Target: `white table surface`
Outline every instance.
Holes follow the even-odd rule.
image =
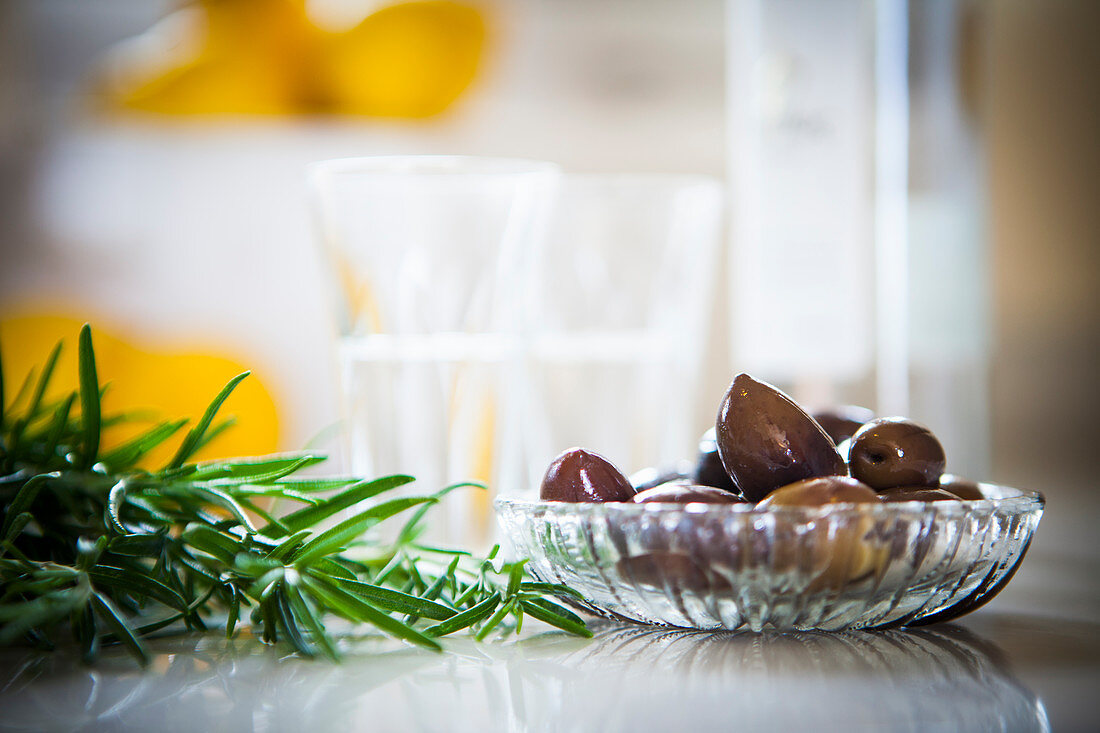
[[[834,633],[765,634],[688,632],[593,620],[594,639],[584,640],[530,623],[521,637],[480,643],[462,635],[448,640],[441,655],[373,636],[347,637],[341,643],[347,658],[341,665],[302,659],[248,637],[228,641],[216,633],[170,637],[153,641],[154,661],[143,671],[118,649],[110,649],[96,667],[83,667],[71,650],[40,653],[17,649],[0,651],[0,730],[62,730],[227,731],[255,730],[508,731],[844,730],[957,731],[1097,730],[1100,725],[1100,617],[1095,615],[1099,568],[1090,562],[1068,567],[1029,557],[1007,591],[989,605],[954,623],[911,630]]]

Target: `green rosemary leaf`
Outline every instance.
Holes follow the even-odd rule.
[[[568,595],[583,600],[583,596],[578,592],[567,586],[556,583],[532,582],[522,582],[519,586],[519,591],[543,594],[558,595]]]
[[[165,441],[188,423],[187,418],[178,420],[162,422],[156,425],[104,455],[101,460],[111,471],[117,471],[134,466],[145,454]]]
[[[150,660],[148,654],[129,624],[107,597],[99,593],[93,593],[91,600],[92,607],[100,619],[104,621],[142,666],[147,666]]]
[[[190,545],[220,560],[228,565],[233,563],[235,557],[242,552],[246,554],[246,548],[238,541],[206,525],[199,523],[190,523],[180,536]]]
[[[322,623],[294,583],[287,583],[284,587],[288,598],[296,616],[300,618],[309,630],[314,641],[330,659],[339,660],[339,654],[326,632]]]
[[[584,621],[577,615],[558,605],[544,599],[527,599],[519,601],[526,613],[540,620],[573,634],[585,637],[591,637],[592,635],[585,625]]]
[[[422,507],[413,514],[402,529],[398,537],[397,544],[402,545],[406,544],[412,541],[417,531],[418,526],[431,505],[430,504]],[[441,489],[432,495],[437,501],[452,491],[460,488],[469,487],[473,488],[486,489],[485,485],[477,482],[459,482],[447,486]]]
[[[0,531],[0,536],[7,538],[10,529],[16,517],[22,513],[29,510],[42,487],[46,482],[61,477],[57,471],[34,476],[25,482],[9,505],[7,506],[3,525]]]
[[[322,521],[360,502],[413,481],[413,476],[393,475],[369,481],[358,482],[348,487],[329,499],[319,504],[298,510],[282,518],[282,523],[287,528],[284,530],[270,524],[259,531],[263,534],[274,538],[315,526]]]
[[[448,619],[456,615],[455,611],[435,601],[380,586],[342,578],[331,578],[330,580],[341,589],[351,593],[360,598],[368,601],[389,612],[409,613],[440,621]],[[310,577],[316,577],[312,572]]]
[[[429,553],[460,557],[472,557],[472,553],[469,551],[425,545],[420,543],[411,543],[409,547],[416,550]]]
[[[499,604],[501,600],[499,594],[494,594],[467,610],[454,616],[440,623],[425,629],[424,634],[431,636],[444,636],[469,627],[490,616]]]
[[[330,576],[346,580],[356,581],[358,579],[354,572],[336,559],[347,561],[339,556],[330,557],[321,558],[314,563],[313,568]]]
[[[97,565],[90,568],[87,573],[94,587],[102,591],[109,589],[115,592],[125,592],[138,598],[147,597],[182,612],[186,612],[188,604],[178,592],[149,576],[141,573],[119,567],[104,565]]]
[[[163,533],[144,534],[134,533],[113,537],[108,545],[108,552],[118,555],[137,557],[158,557],[163,550],[165,545],[165,537]]]
[[[278,546],[268,554],[268,558],[280,562],[292,552],[311,534],[310,530],[305,529],[297,532],[283,540]]]
[[[334,477],[324,478],[314,478],[284,478],[273,482],[274,486],[287,488],[299,492],[307,493],[322,492],[346,488],[354,484],[365,483],[359,479]]]
[[[310,583],[312,590],[333,608],[349,619],[369,623],[388,633],[434,651],[440,651],[442,646],[426,635],[376,609],[360,597],[314,577]]]
[[[232,415],[221,420],[208,429],[197,445],[193,453],[197,453],[208,445],[215,441],[221,434],[227,431],[237,423],[237,417]]]
[[[278,616],[282,624],[287,639],[297,651],[307,657],[316,656],[313,647],[305,640],[300,631],[289,601],[286,590],[276,593],[273,597],[278,612]]]
[[[9,543],[13,541],[34,518],[29,512],[21,512],[11,521],[4,532],[3,537],[4,541]],[[4,554],[0,551],[0,555]]]
[[[313,506],[320,504],[323,500],[317,497],[302,493],[275,485],[255,486],[247,485],[229,487],[228,492],[239,500],[249,497],[277,498],[290,500]],[[267,515],[271,518],[265,518],[268,524],[282,525],[281,520]]]
[[[226,625],[226,638],[231,639],[234,633],[240,616],[241,597],[235,587],[230,586],[231,600],[229,604],[228,615]]]
[[[180,467],[199,447],[217,412],[236,386],[251,373],[248,370],[231,379],[223,388],[207,408],[199,422],[188,434],[175,455],[165,469],[175,469]]]
[[[196,465],[196,472],[190,478],[195,481],[208,481],[221,486],[247,484],[266,484],[291,474],[302,468],[325,460],[324,456],[311,453],[290,453],[259,457],[252,457],[204,462]]]
[[[140,638],[154,633],[169,626],[194,613],[208,601],[215,591],[213,585],[204,595],[194,600],[188,607],[187,612],[177,612],[167,617],[138,626],[133,628],[134,634]],[[102,641],[106,643],[116,643],[121,640],[113,633],[102,634]]]
[[[432,496],[423,497],[405,497],[383,502],[352,517],[317,535],[301,547],[295,554],[293,561],[299,565],[308,565],[314,560],[342,549],[359,536],[369,527],[389,517],[419,504],[436,501]]]
[[[82,467],[88,469],[95,463],[99,448],[101,423],[101,412],[100,393],[90,325],[86,323],[81,329],[79,337],[78,364],[81,406],[82,436]]]
[[[424,592],[420,598],[429,601],[433,601],[439,598],[446,585],[449,576],[445,573],[438,576],[428,588]],[[421,617],[417,614],[408,614],[406,617],[406,623],[413,624]],[[456,566],[459,558],[455,557],[452,562],[452,566]]]
[[[62,346],[63,341],[58,341],[51,351],[44,365],[29,406],[26,412],[24,419],[28,422],[34,419],[47,389],[58,359]]]
[[[246,529],[251,534],[255,534],[257,530],[239,503],[231,496],[218,488],[207,485],[190,484],[186,487],[193,492],[204,495],[213,503],[220,505],[229,511]]]
[[[73,614],[77,621],[73,626],[82,649],[82,659],[85,664],[91,664],[98,654],[100,640],[95,615],[90,605],[88,605]]]
[[[479,641],[484,640],[488,634],[500,624],[512,610],[515,604],[515,599],[510,599],[496,610],[496,611],[482,626],[478,631],[474,637]]]
[[[525,558],[512,564],[509,571],[509,580],[506,593],[506,596],[510,598],[518,592],[524,572],[524,567],[527,561]]]
[[[60,441],[65,431],[69,426],[69,417],[72,406],[77,397],[77,392],[72,392],[59,404],[55,412],[51,427],[47,434],[44,452],[47,462],[55,456]]]
[[[106,506],[107,524],[121,535],[129,534],[130,532],[122,523],[119,514],[121,505],[126,496],[126,482],[123,480],[116,483],[112,488],[108,496],[108,501]]]
[[[29,396],[37,373],[37,369],[32,367],[24,378],[12,401],[7,407],[4,414],[14,414],[19,410],[19,406],[23,399]]]

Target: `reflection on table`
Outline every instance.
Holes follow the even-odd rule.
[[[78,666],[75,653],[5,653],[0,658],[1,727],[10,730],[78,729],[239,730],[243,729],[382,730],[679,730],[689,719],[692,729],[913,730],[1050,730],[1040,699],[1013,677],[1002,649],[960,626],[946,625],[926,629],[836,633],[707,633],[597,622],[590,641],[547,630],[492,644],[453,638],[442,655],[416,650],[376,637],[344,638],[345,662],[339,665],[296,659],[251,639],[226,640],[213,635],[173,637],[156,641],[154,663],[143,673],[122,653],[109,653],[95,669]]]

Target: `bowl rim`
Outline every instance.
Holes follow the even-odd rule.
[[[696,502],[682,503],[649,502],[641,504],[630,502],[559,502],[505,495],[496,497],[493,503],[496,511],[511,508],[532,512],[540,509],[558,515],[591,516],[608,512],[633,517],[653,515],[669,516],[678,514],[701,515],[712,517],[749,515],[762,518],[771,516],[794,517],[811,519],[827,516],[847,515],[856,516],[890,516],[930,511],[943,515],[959,514],[976,509],[997,509],[1021,512],[1045,509],[1045,497],[1041,492],[1016,488],[987,482],[976,482],[981,490],[992,489],[999,493],[1009,494],[998,498],[971,500],[925,502],[919,501],[867,503],[844,502],[813,507],[797,506],[779,506],[761,507],[749,502],[725,504]]]

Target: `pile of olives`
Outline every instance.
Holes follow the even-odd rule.
[[[977,484],[945,473],[945,453],[939,441],[926,427],[902,417],[877,418],[866,408],[846,407],[810,414],[779,389],[741,373],[733,380],[721,404],[714,429],[703,435],[695,465],[669,473],[650,469],[635,476],[633,483],[604,457],[581,448],[571,448],[553,459],[541,484],[540,499],[561,502],[710,503],[755,503],[761,506],[819,506],[838,503],[981,500],[983,495]]]

